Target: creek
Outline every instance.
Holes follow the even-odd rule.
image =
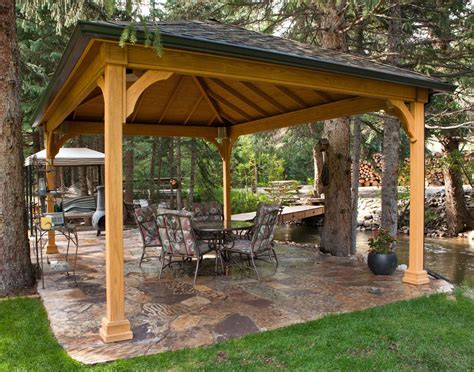
[[[461,237],[457,238],[425,238],[425,267],[434,272],[440,274],[458,285],[464,285],[474,288],[474,242],[470,245],[468,239]],[[287,241],[302,244],[320,244],[321,227],[305,225],[295,225],[287,224],[279,227],[275,235],[275,239],[279,241]],[[397,252],[399,264],[408,264],[408,235],[399,234],[397,238]],[[366,252],[368,248],[367,240],[372,236],[372,232],[364,231],[357,232],[357,252]]]

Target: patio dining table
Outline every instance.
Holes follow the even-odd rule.
[[[223,220],[221,221],[201,221],[193,223],[193,229],[201,236],[207,236],[211,237],[203,240],[209,240],[209,247],[216,251],[216,274],[217,272],[217,256],[223,257],[226,262],[225,249],[227,247],[231,248],[234,244],[235,234],[232,233],[235,231],[243,232],[249,230],[255,226],[254,222],[246,221]],[[224,272],[224,266],[222,263],[222,268]]]

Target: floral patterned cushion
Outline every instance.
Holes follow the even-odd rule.
[[[153,209],[150,207],[144,207],[142,208],[136,208],[134,212],[141,237],[145,246],[161,246],[158,227],[156,223],[156,218]]]
[[[219,221],[223,220],[223,207],[220,203],[213,201],[209,202],[193,203],[190,208],[194,216],[194,220],[199,222],[204,221]]]
[[[168,254],[173,254],[187,256],[194,256],[199,253],[198,243],[192,227],[191,221],[193,214],[186,211],[172,211],[157,216],[157,224],[159,229],[159,233],[163,248],[163,251]]]

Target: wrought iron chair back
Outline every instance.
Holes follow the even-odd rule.
[[[273,248],[272,244],[276,228],[282,208],[278,205],[262,204],[259,205],[252,237],[251,244],[252,251],[256,254],[260,253]]]
[[[135,220],[137,224],[142,240],[143,245],[142,250],[142,254],[139,265],[141,267],[142,262],[145,256],[146,248],[151,247],[158,247],[162,246],[159,234],[159,229],[156,220],[156,216],[152,207],[143,207],[141,208],[137,208],[134,210]]]
[[[160,238],[162,242],[162,252],[160,256],[161,267],[160,268],[160,279],[164,266],[171,266],[173,257],[178,257],[190,260],[196,257],[196,267],[194,275],[194,284],[196,283],[197,275],[199,269],[200,263],[204,256],[209,250],[207,244],[198,240],[192,227],[192,222],[193,214],[186,211],[176,211],[170,212],[168,211],[157,216],[157,222],[159,229]],[[169,257],[169,263],[165,264],[166,257]]]

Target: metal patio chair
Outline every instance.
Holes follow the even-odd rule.
[[[157,216],[157,224],[159,228],[159,233],[162,244],[162,251],[160,255],[160,272],[159,277],[161,278],[163,269],[167,266],[171,266],[174,257],[178,257],[185,261],[192,261],[193,258],[196,259],[196,266],[193,283],[195,284],[200,264],[205,254],[211,250],[206,242],[198,240],[192,227],[192,220],[193,214],[186,211],[174,211],[172,212],[166,212]],[[169,264],[165,264],[167,256],[169,260]]]
[[[233,246],[224,246],[224,250],[231,259],[233,254],[238,254],[241,256],[246,255],[256,273],[258,281],[260,277],[255,262],[256,259],[260,259],[265,256],[271,259],[273,257],[276,263],[276,268],[278,268],[278,259],[274,248],[273,239],[274,235],[281,211],[281,206],[277,205],[261,204],[259,206],[257,215],[255,219],[255,226],[249,239],[235,239]]]
[[[162,246],[159,234],[159,229],[156,220],[156,216],[153,208],[148,206],[149,207],[136,208],[134,211],[135,218],[142,240],[143,245],[142,248],[142,253],[139,264],[140,268],[146,253],[146,249],[152,247],[157,248]]]

